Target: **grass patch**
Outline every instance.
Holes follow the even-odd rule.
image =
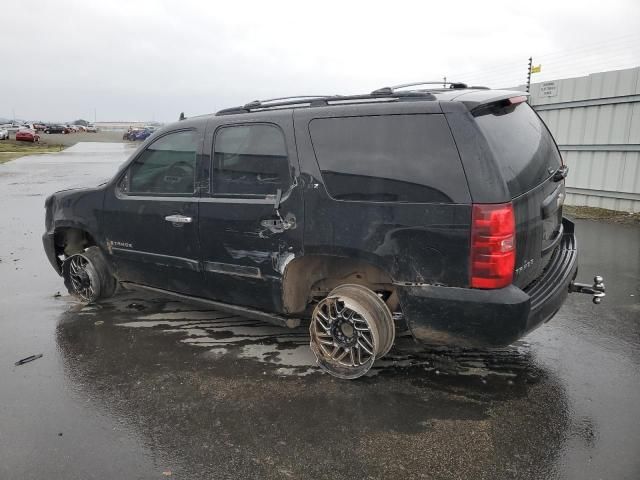
[[[53,145],[41,142],[37,143],[21,142],[13,140],[8,140],[6,141],[0,141],[0,164],[27,155],[47,153],[58,152],[64,149],[64,145]]]
[[[600,208],[583,206],[575,206],[563,205],[563,213],[577,219],[581,219],[596,220],[622,224],[640,225],[640,213],[631,213]]]

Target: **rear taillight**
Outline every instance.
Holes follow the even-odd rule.
[[[512,283],[515,263],[515,220],[512,203],[504,204],[474,204],[472,212],[471,255],[471,288],[492,289],[505,287]]]

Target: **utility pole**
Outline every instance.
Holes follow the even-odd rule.
[[[530,91],[530,85],[532,70],[532,57],[529,57],[528,68],[527,77],[526,88],[526,92],[529,93]]]
[[[446,88],[446,76],[444,76],[443,79],[443,88]]]

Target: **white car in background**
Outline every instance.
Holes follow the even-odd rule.
[[[86,126],[86,131],[90,133],[96,133],[98,132],[98,128],[94,125],[92,124],[90,124]]]
[[[9,139],[9,132],[6,128],[2,127],[0,127],[0,140],[5,140]]]

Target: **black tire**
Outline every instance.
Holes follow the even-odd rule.
[[[69,293],[85,303],[92,303],[113,296],[117,288],[117,281],[111,273],[106,260],[102,252],[99,247],[93,246],[88,248],[83,252],[72,255],[65,259],[62,268],[65,285]]]
[[[354,379],[365,375],[377,359],[387,354],[395,341],[395,328],[391,312],[383,300],[374,292],[364,286],[352,284],[345,284],[337,287],[324,299],[314,309],[310,325],[310,346],[321,368],[336,377],[344,379]]]

